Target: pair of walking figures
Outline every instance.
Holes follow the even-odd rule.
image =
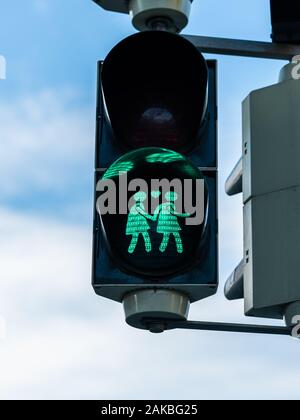
[[[133,196],[135,203],[131,208],[128,217],[126,229],[126,235],[132,236],[132,238],[128,251],[132,255],[136,249],[140,235],[143,238],[145,249],[148,253],[152,251],[152,242],[149,234],[150,226],[147,220],[157,221],[157,233],[164,235],[159,249],[161,253],[165,252],[169,244],[172,234],[175,240],[177,252],[180,254],[183,253],[183,245],[180,231],[182,230],[178,221],[178,217],[185,218],[190,217],[190,214],[176,212],[175,202],[178,198],[178,194],[175,192],[167,192],[165,195],[165,202],[159,205],[156,209],[153,215],[148,214],[145,210],[144,202],[147,200],[147,193],[140,191]]]

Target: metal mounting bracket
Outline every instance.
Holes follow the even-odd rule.
[[[274,59],[291,61],[295,56],[300,55],[300,45],[253,41],[233,39],[200,36],[188,35],[183,36],[197,47],[203,53],[248,57],[270,59]]]
[[[271,326],[263,325],[239,324],[209,322],[191,321],[176,321],[170,320],[170,321],[154,319],[144,319],[143,322],[149,331],[153,333],[160,333],[169,330],[179,329],[200,330],[205,331],[228,332],[240,333],[257,334],[275,335],[290,336],[292,335],[292,328],[290,327]]]

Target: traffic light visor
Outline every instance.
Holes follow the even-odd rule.
[[[177,35],[159,31],[150,31],[133,35],[119,43],[109,54],[102,65],[102,86],[107,116],[110,122],[116,143],[128,150],[143,147],[165,147],[178,151],[185,151],[192,148],[198,138],[199,131],[204,121],[207,105],[208,70],[206,62],[202,54],[187,40]]]

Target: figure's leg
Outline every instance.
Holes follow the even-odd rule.
[[[179,232],[175,232],[173,233],[175,240],[178,254],[179,253],[183,253],[183,246],[180,234]]]
[[[145,248],[147,252],[151,252],[152,248],[150,236],[148,232],[144,232],[143,235],[144,240],[145,244]]]
[[[160,252],[164,253],[168,245],[170,236],[170,233],[166,233],[163,235],[163,239],[159,249],[160,249]]]
[[[129,247],[128,251],[131,255],[134,252],[137,245],[138,241],[139,234],[137,233],[136,233],[132,235],[132,238],[131,243]]]

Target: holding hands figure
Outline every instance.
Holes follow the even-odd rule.
[[[152,216],[145,211],[144,201],[147,199],[147,193],[140,191],[133,196],[135,203],[131,208],[129,214],[126,229],[126,235],[131,235],[132,239],[128,251],[131,255],[135,251],[140,235],[143,237],[146,252],[151,252],[152,250],[151,238],[148,232],[150,228],[148,220],[157,221],[157,232],[163,235],[162,241],[159,249],[161,253],[165,252],[170,242],[171,234],[174,237],[177,251],[179,254],[183,253],[183,246],[180,231],[182,230],[178,221],[178,217],[186,218],[191,215],[187,213],[178,213],[176,210],[175,202],[178,198],[178,194],[175,192],[167,192],[165,195],[166,202],[159,205]],[[151,195],[156,198],[161,194],[154,191]]]
[[[131,255],[135,251],[138,241],[140,233],[144,239],[145,248],[148,253],[151,252],[152,248],[151,240],[148,231],[150,228],[147,219],[154,220],[153,216],[149,215],[145,210],[145,207],[143,203],[147,198],[147,194],[141,191],[136,193],[133,197],[136,202],[131,208],[129,214],[126,229],[126,235],[132,235],[132,239],[128,251]]]
[[[158,206],[155,211],[154,216],[156,220],[158,217],[157,232],[163,234],[163,238],[160,247],[160,252],[165,252],[169,243],[171,235],[173,235],[176,243],[177,253],[183,253],[183,246],[181,237],[180,232],[182,230],[178,221],[178,217],[185,218],[189,217],[191,215],[187,213],[177,213],[176,211],[175,202],[178,198],[178,194],[175,192],[169,192],[165,194],[166,202]]]

